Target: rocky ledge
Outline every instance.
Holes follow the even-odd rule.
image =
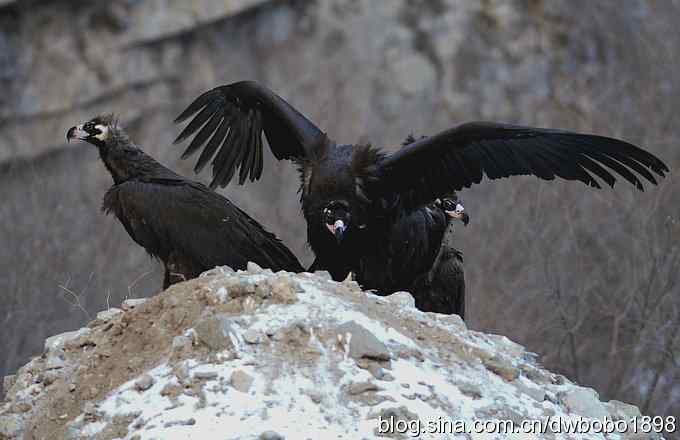
[[[382,298],[361,290],[355,282],[334,283],[326,273],[307,274],[273,273],[251,264],[246,272],[217,267],[197,279],[178,284],[148,300],[126,300],[121,307],[103,311],[85,328],[51,337],[45,343],[45,351],[4,381],[8,393],[0,408],[0,439],[259,439],[359,439],[415,437],[412,430],[419,429],[422,439],[441,439],[444,430],[468,430],[458,438],[512,438],[501,432],[476,433],[480,421],[490,421],[483,428],[492,431],[495,422],[509,421],[519,427],[528,420],[567,422],[601,420],[620,421],[619,428],[641,413],[636,407],[615,401],[601,402],[596,392],[543,369],[533,354],[504,337],[468,330],[459,317],[416,311],[413,299],[406,291]],[[547,423],[544,434],[534,434],[532,438],[577,438],[560,432],[556,423]],[[650,438],[629,432],[589,433],[588,438]]]

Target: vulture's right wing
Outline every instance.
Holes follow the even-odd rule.
[[[248,261],[253,261],[265,268],[298,272],[303,270],[296,257],[275,235],[267,231],[257,222],[224,197],[200,184],[174,179],[152,179],[148,181],[130,180],[112,187],[105,196],[105,206],[116,215],[132,238],[143,247],[157,249],[162,253],[178,252],[205,267],[228,265],[234,268],[245,268]]]
[[[198,112],[173,143],[178,143],[197,133],[181,157],[187,158],[205,145],[194,169],[198,173],[212,158],[213,178],[210,187],[227,186],[239,167],[239,184],[243,184],[248,176],[252,182],[261,177],[263,166],[262,141],[261,135],[264,131],[273,154],[278,159],[306,159],[325,141],[325,134],[310,121],[284,100],[269,89],[253,81],[242,81],[218,87],[206,92],[194,100],[176,119],[176,123],[182,122]]]

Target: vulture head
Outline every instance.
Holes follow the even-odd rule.
[[[66,138],[69,143],[71,139],[79,139],[101,148],[105,146],[111,135],[114,120],[113,115],[105,115],[101,116],[98,116],[84,123],[72,127],[67,131]]]
[[[462,222],[464,226],[467,226],[469,222],[469,215],[464,211],[464,207],[461,202],[455,194],[451,196],[446,196],[442,198],[435,201],[435,205],[441,208],[448,217],[448,218],[458,220]]]

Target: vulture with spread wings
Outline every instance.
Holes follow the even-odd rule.
[[[245,269],[248,261],[252,261],[265,268],[301,272],[303,268],[290,250],[271,233],[225,198],[200,183],[188,180],[165,167],[132,143],[124,131],[110,115],[100,116],[68,130],[66,140],[80,139],[97,147],[101,158],[113,178],[114,184],[105,194],[103,210],[114,213],[134,241],[145,248],[149,254],[160,259],[165,265],[164,289],[177,282],[197,277],[201,273],[216,266],[226,265],[236,269]]]
[[[644,179],[656,185],[656,176],[662,176],[669,170],[662,161],[648,152],[625,141],[602,136],[489,122],[470,122],[412,142],[390,154],[368,145],[337,144],[293,107],[269,89],[255,82],[244,81],[218,87],[199,96],[175,121],[180,122],[194,116],[175,141],[180,142],[195,134],[182,157],[185,158],[202,149],[195,168],[197,173],[210,162],[213,172],[211,187],[225,186],[238,174],[238,183],[258,179],[263,171],[263,132],[275,157],[296,162],[300,168],[303,212],[307,222],[308,240],[316,256],[312,269],[326,269],[337,279],[343,279],[351,270],[364,286],[387,294],[396,290],[408,290],[415,279],[431,268],[443,233],[437,228],[431,229],[426,206],[445,195],[481,182],[484,177],[491,180],[517,175],[533,175],[550,181],[556,177],[580,181],[598,189],[603,182],[613,187],[617,174],[642,191]],[[405,262],[396,256],[390,244],[400,240],[409,242],[411,260]],[[413,220],[412,212],[421,210],[422,215]]]

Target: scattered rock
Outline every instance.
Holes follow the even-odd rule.
[[[594,390],[589,388],[581,388],[579,387],[561,394],[560,398],[561,402],[565,405],[570,413],[574,413],[585,417],[589,417],[598,419],[602,419],[609,414],[608,413],[604,405],[600,402],[598,393]]]
[[[32,405],[28,403],[24,402],[17,402],[11,405],[10,406],[10,412],[15,413],[25,413],[31,410],[32,409]]]
[[[59,369],[63,368],[66,364],[66,362],[63,356],[64,355],[53,355],[49,356],[45,365],[47,370]]]
[[[193,418],[188,418],[190,419],[181,420],[171,421],[164,423],[164,427],[167,428],[175,426],[191,426],[196,424],[196,420]]]
[[[271,290],[272,300],[277,303],[286,304],[294,304],[297,300],[297,296],[296,292],[299,288],[296,283],[291,280],[290,276],[284,273],[285,274],[277,274],[275,278],[271,283]]]
[[[474,383],[466,381],[460,381],[455,384],[463,394],[476,400],[482,398],[482,392],[480,386]]]
[[[501,377],[505,380],[509,382],[514,380],[519,377],[519,369],[511,364],[511,361],[507,358],[503,358],[499,356],[495,356],[489,359],[485,359],[483,362],[487,369],[491,371]]]
[[[251,329],[247,329],[242,335],[244,340],[249,344],[259,344],[263,341],[263,337],[262,333],[257,330]]]
[[[349,347],[349,356],[355,359],[367,358],[372,359],[385,361],[390,360],[391,355],[385,344],[379,340],[376,336],[364,327],[354,321],[350,321],[344,323],[337,327],[337,333]]]
[[[259,436],[259,440],[285,440],[285,438],[276,432],[274,431],[265,431]]]
[[[124,311],[118,308],[113,307],[106,310],[99,312],[96,316],[96,320],[98,320],[102,322],[107,322],[122,314],[123,312]]]
[[[172,343],[172,347],[173,351],[178,352],[187,352],[191,350],[192,346],[192,341],[190,337],[183,335],[179,335],[174,337]]]
[[[622,402],[615,400],[611,400],[605,404],[606,407],[613,420],[630,420],[636,417],[640,417],[641,415],[640,410],[636,407],[632,405]]]
[[[60,376],[60,374],[56,371],[46,371],[43,376],[42,381],[42,383],[46,386],[48,386],[55,382]]]
[[[122,304],[122,308],[124,311],[128,311],[138,307],[145,303],[148,299],[146,298],[138,298],[136,299],[128,299],[124,300]]]
[[[357,395],[362,393],[371,391],[372,392],[379,391],[382,389],[375,384],[371,382],[352,382],[347,388],[348,394],[353,395]]]
[[[256,273],[261,273],[264,269],[254,262],[250,261],[248,262],[247,263],[246,270],[247,272]]]
[[[183,389],[180,385],[172,383],[167,383],[162,389],[160,393],[162,396],[169,397],[176,397],[181,394],[182,394]]]
[[[314,272],[314,275],[318,277],[319,278],[326,280],[332,280],[332,276],[331,276],[330,272],[329,272],[325,270],[318,270]]]
[[[227,315],[220,314],[203,319],[198,322],[194,327],[198,340],[206,345],[211,349],[215,351],[234,348],[233,340],[230,334],[235,333],[233,319]]]
[[[134,385],[135,387],[138,391],[145,391],[152,387],[155,382],[154,378],[148,374],[144,374],[136,381]]]
[[[195,371],[193,375],[195,379],[200,380],[212,380],[217,379],[219,375],[216,371]]]
[[[545,400],[546,396],[545,390],[539,387],[525,384],[518,380],[513,382],[519,391],[523,394],[527,395],[538,402],[542,402]]]
[[[415,300],[413,296],[408,292],[404,291],[400,291],[392,294],[383,298],[386,301],[396,306],[407,308],[415,308]]]
[[[233,388],[241,392],[246,393],[248,392],[254,380],[250,375],[245,372],[241,370],[235,370],[232,374],[230,378],[230,383]]]
[[[67,348],[78,348],[83,345],[84,345],[92,331],[90,328],[85,327],[78,330],[63,333],[47,338],[44,345],[44,349],[45,353],[52,353],[61,351]]]

